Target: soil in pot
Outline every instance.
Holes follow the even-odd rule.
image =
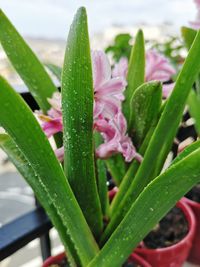
[[[49,265],[49,267],[69,267],[69,263],[68,265],[66,258],[65,258],[59,262],[55,264]],[[142,266],[136,263],[128,262],[130,263],[126,263],[122,266],[125,267],[142,267]]]
[[[69,267],[69,264],[67,263],[67,259],[65,255],[65,253],[61,253],[56,256],[51,257],[47,259],[43,265],[43,267]],[[123,266],[124,267],[151,267],[145,260],[138,255],[134,253],[132,253],[127,261]]]
[[[184,238],[187,234],[189,228],[188,223],[182,211],[178,207],[174,207],[156,226],[145,238],[143,241],[145,246],[146,247],[151,249],[162,248],[163,248],[174,245]]]
[[[195,218],[193,213],[189,206],[182,200],[177,203],[175,208],[172,209],[159,224],[145,239],[135,251],[138,254],[148,262],[149,262],[152,267],[171,267],[169,266],[177,267],[181,267],[186,260],[188,256],[193,242],[195,227]],[[157,238],[158,234],[165,235],[161,238]]]

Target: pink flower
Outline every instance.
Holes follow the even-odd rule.
[[[61,104],[61,94],[59,93],[54,93],[52,97],[53,98],[48,99],[49,104],[50,103],[52,107],[47,113],[47,115],[42,114],[38,113],[38,116],[39,118],[42,122],[42,128],[48,138],[57,133],[62,131],[63,129],[62,119]]]
[[[159,81],[164,82],[170,80],[173,74],[174,75],[176,73],[175,69],[171,66],[167,58],[165,58],[165,57],[154,50],[148,50],[146,53],[146,66],[145,73],[146,81],[158,80]]]
[[[114,116],[118,112],[121,107],[121,103],[124,99],[123,92],[127,84],[125,78],[122,76],[113,78],[111,75],[111,66],[106,55],[103,51],[93,51],[92,54],[93,76],[94,90],[94,100],[95,98],[94,107],[94,118],[97,118],[100,114],[108,118]]]
[[[97,131],[101,133],[104,139],[104,143],[99,146],[96,151],[96,155],[100,158],[107,158],[116,153],[122,153],[125,159],[125,161],[130,162],[134,158],[141,162],[142,158],[136,151],[135,147],[133,145],[131,140],[126,133],[127,129],[127,124],[125,118],[120,110],[114,117],[113,119],[108,120],[104,118],[100,119],[95,122],[95,126],[94,126]]]
[[[115,65],[112,72],[112,76],[115,77],[124,77],[126,79],[128,67],[128,62],[127,58],[123,57],[122,57],[116,65],[115,63]]]
[[[175,83],[171,83],[169,84],[163,84],[163,89],[162,90],[163,96],[164,98],[168,98],[173,90]]]
[[[114,153],[122,153],[126,161],[130,162],[134,157],[141,161],[141,156],[137,154],[131,140],[126,133],[127,128],[126,121],[121,111],[121,104],[124,99],[123,91],[125,90],[126,85],[125,72],[121,73],[122,68],[121,67],[111,76],[111,67],[105,53],[101,51],[92,52],[93,86],[94,84],[94,128],[99,131],[103,135],[105,143],[99,146],[96,152],[97,156],[103,158],[111,156]],[[47,136],[50,137],[56,133],[63,130],[61,104],[61,93],[56,93],[48,100],[52,107],[48,112],[47,115],[39,114],[39,117],[42,122],[42,127]],[[64,148],[62,147],[55,150],[56,155],[61,162],[64,157]],[[123,64],[126,64],[125,60]]]
[[[189,23],[191,27],[192,28],[196,30],[200,29],[200,17],[199,19],[197,16],[196,21],[193,21],[189,22]]]
[[[145,75],[145,79],[146,81],[157,80],[163,82],[169,81],[174,74],[176,73],[175,69],[171,66],[167,58],[160,54],[154,50],[150,50],[146,52],[146,58]],[[125,58],[121,58],[119,62],[114,66],[113,72],[113,76],[118,75],[123,75],[125,79],[126,78],[128,67],[128,60]],[[163,84],[163,96],[164,98],[168,97],[172,90],[174,85],[174,83],[170,84]]]
[[[61,147],[55,150],[55,153],[58,159],[58,160],[62,162],[64,159],[64,146]]]

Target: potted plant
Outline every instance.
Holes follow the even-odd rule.
[[[0,135],[0,145],[32,188],[58,232],[67,254],[67,260],[71,266],[106,266],[127,266],[129,257],[132,252],[143,239],[184,194],[200,181],[200,151],[199,142],[195,143],[177,157],[165,171],[161,172],[177,131],[189,93],[200,68],[200,62],[196,59],[200,54],[200,32],[196,37],[190,50],[170,96],[162,104],[162,83],[155,81],[144,81],[145,61],[144,40],[142,31],[138,32],[132,51],[125,80],[123,75],[113,73],[103,52],[93,52],[91,57],[85,8],[80,8],[75,17],[69,33],[61,81],[61,99],[55,86],[42,65],[1,10],[0,13],[0,41],[11,62],[29,89],[42,111],[39,116],[43,121],[42,129],[35,116],[23,100],[1,76],[0,79],[0,124],[7,132]],[[119,189],[111,204],[108,200],[106,166],[109,170]],[[57,149],[55,154],[47,138],[54,134]],[[57,132],[63,131],[63,139]],[[61,165],[57,158],[65,160]]]

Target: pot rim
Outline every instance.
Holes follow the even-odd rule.
[[[195,232],[195,228],[196,224],[195,216],[192,210],[185,202],[183,198],[177,202],[176,206],[182,210],[188,223],[188,228],[189,228],[188,232],[184,238],[182,239],[177,243],[167,247],[161,248],[152,249],[150,248],[142,248],[144,247],[139,248],[139,247],[135,249],[135,252],[138,253],[152,254],[153,253],[161,253],[173,250],[177,248],[179,248],[184,245],[184,243],[191,239],[192,241]]]
[[[186,197],[183,197],[183,201],[187,204],[189,204],[193,207],[199,208],[200,210],[200,203],[190,199]]]
[[[43,266],[44,267],[49,267],[50,264],[55,264],[56,261],[59,261],[66,256],[66,253],[64,252],[62,252],[54,256],[51,256],[44,261]],[[143,266],[144,267],[151,267],[151,265],[143,258],[134,252],[130,255],[129,259],[136,261],[137,264],[142,264]]]
[[[48,257],[44,262],[42,266],[43,267],[49,267],[51,263],[52,264],[55,264],[56,261],[58,261],[62,260],[65,256],[66,255],[65,252],[62,252],[58,254],[57,255]]]

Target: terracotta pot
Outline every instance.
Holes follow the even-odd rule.
[[[56,256],[49,257],[45,262],[44,262],[42,267],[48,267],[53,264],[55,264],[59,262],[65,257],[65,253],[61,253]],[[151,265],[149,264],[142,258],[138,255],[134,253],[129,257],[129,262],[131,262],[141,265],[141,267],[151,267]]]
[[[200,265],[200,203],[198,203],[189,199],[185,197],[184,196],[183,200],[192,210],[194,213],[196,220],[195,234],[189,256],[188,261],[189,261],[196,264]]]
[[[181,267],[188,257],[190,250],[191,249],[195,231],[195,227],[196,223],[194,215],[190,207],[181,200],[181,201],[178,202],[176,206],[180,208],[183,212],[188,222],[189,228],[188,234],[179,242],[178,243],[171,246],[165,248],[151,249],[146,248],[142,247],[139,247],[134,251],[138,254],[143,258],[147,260],[152,266],[153,267]]]

